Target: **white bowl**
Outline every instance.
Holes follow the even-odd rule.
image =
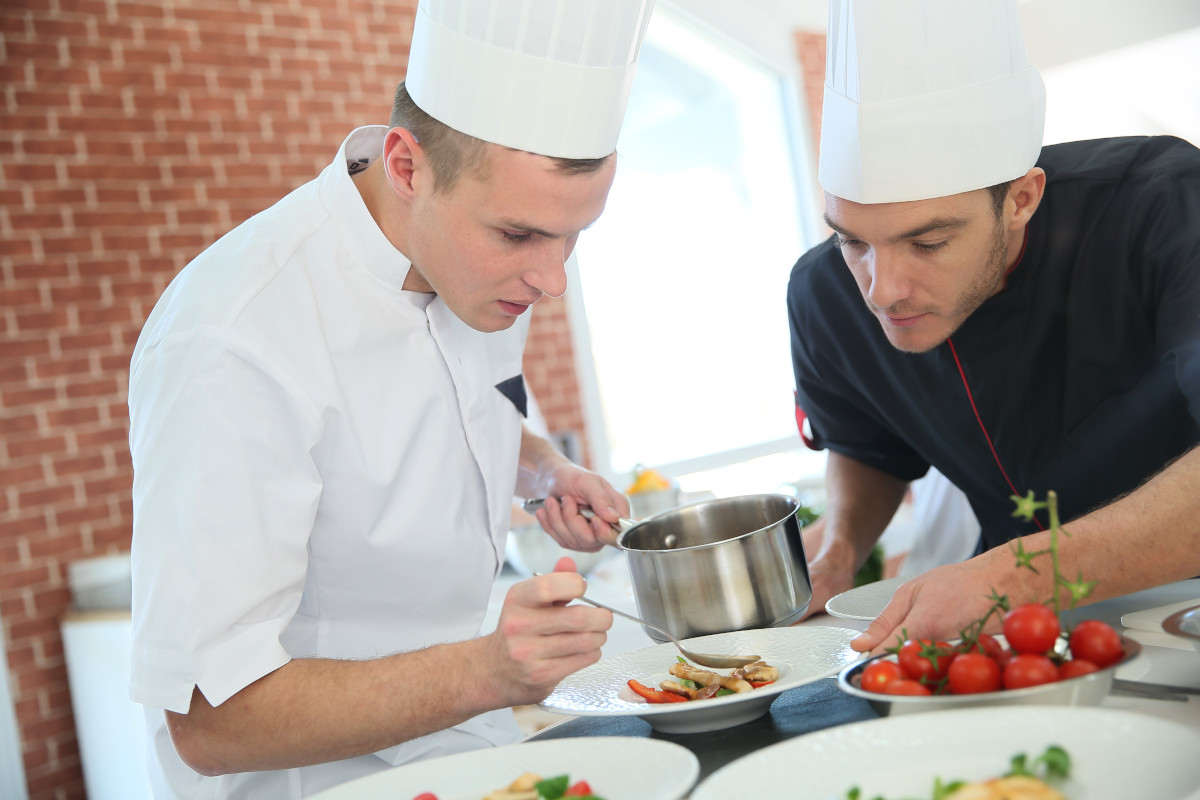
[[[606,556],[614,551],[607,547],[593,553],[586,553],[563,548],[537,523],[516,526],[510,530],[506,542],[505,552],[506,560],[518,573],[528,577],[536,572],[545,573],[552,572],[558,559],[563,556],[568,556],[574,559],[579,574],[586,574],[596,567]]]
[[[1121,641],[1125,655],[1117,662],[1096,672],[1078,677],[1021,689],[1008,689],[992,692],[960,695],[946,694],[927,696],[890,695],[865,691],[860,688],[861,674],[867,665],[882,658],[895,659],[894,655],[885,654],[859,662],[841,671],[838,677],[838,687],[848,694],[866,699],[881,716],[959,708],[1013,705],[1055,705],[1078,706],[1099,705],[1109,693],[1116,669],[1136,658],[1141,653],[1141,644],[1122,635]],[[1066,640],[1060,638],[1057,651],[1066,652]],[[1003,636],[996,636],[999,641],[1004,642]]]

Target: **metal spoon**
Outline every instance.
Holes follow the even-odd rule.
[[[668,632],[637,617],[585,596],[579,596],[578,600],[608,611],[614,614],[638,623],[657,632],[671,641],[680,652],[684,656],[689,660],[700,665],[718,669],[743,667],[761,660],[760,656],[756,655],[746,656],[725,656],[693,652],[685,647]],[[534,577],[540,577],[545,573],[535,572]]]

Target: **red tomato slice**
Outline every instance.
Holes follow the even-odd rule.
[[[581,780],[569,787],[564,794],[565,797],[584,797],[593,795],[593,791],[587,781]]]
[[[430,792],[425,792],[418,795],[411,800],[438,800],[437,796]]]
[[[687,702],[688,698],[675,693],[648,687],[633,679],[628,679],[627,684],[633,691],[641,696],[651,703],[662,703]]]

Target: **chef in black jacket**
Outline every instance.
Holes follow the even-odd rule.
[[[1041,146],[1045,97],[1040,75],[1026,62],[1014,1],[833,0],[819,167],[832,237],[803,256],[793,270],[788,295],[798,415],[806,443],[829,451],[826,512],[806,539],[814,588],[813,611],[852,585],[852,577],[895,512],[907,484],[934,466],[966,493],[982,527],[975,558],[936,568],[906,583],[854,646],[865,651],[894,643],[898,635],[951,637],[986,610],[991,588],[1017,602],[1048,600],[1053,591],[1051,569],[1017,570],[1010,541],[1021,537],[1026,551],[1044,550],[1048,540],[1046,511],[1027,521],[1014,517],[1014,497],[1055,492],[1068,536],[1060,537],[1061,572],[1097,582],[1088,602],[1200,575],[1200,150],[1172,137],[1133,137]]]

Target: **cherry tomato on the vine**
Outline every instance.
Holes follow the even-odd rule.
[[[1005,689],[1019,689],[1054,682],[1059,679],[1058,670],[1054,662],[1046,656],[1033,653],[1018,653],[1003,670],[1003,681]]]
[[[1003,624],[1004,635],[1010,647],[1017,653],[1046,653],[1052,649],[1060,633],[1060,624],[1053,609],[1038,603],[1028,603],[1014,608],[1006,614]]]
[[[969,652],[958,655],[951,664],[948,673],[948,685],[952,694],[972,694],[997,691],[1002,688],[1002,674],[1000,666],[993,659],[982,653],[976,652]]]
[[[937,684],[945,678],[956,654],[953,649],[947,642],[928,639],[908,640],[901,648],[898,655],[899,664],[909,678],[928,685]]]
[[[885,686],[883,693],[890,695],[927,696],[932,694],[930,688],[915,680],[903,678],[891,682]]]
[[[893,681],[905,678],[903,670],[897,662],[886,659],[879,659],[872,662],[863,670],[861,678],[861,688],[865,691],[877,693],[882,693],[887,685]]]
[[[1100,669],[1091,661],[1084,659],[1074,659],[1065,661],[1058,665],[1059,680],[1064,680],[1096,672]]]
[[[1124,654],[1120,638],[1114,629],[1106,623],[1098,620],[1086,620],[1077,624],[1070,634],[1069,645],[1073,658],[1091,661],[1101,669],[1119,661]]]
[[[993,636],[989,634],[979,634],[976,641],[970,645],[962,644],[958,645],[961,652],[973,652],[982,653],[993,659],[998,661],[1006,651],[1005,647]]]

